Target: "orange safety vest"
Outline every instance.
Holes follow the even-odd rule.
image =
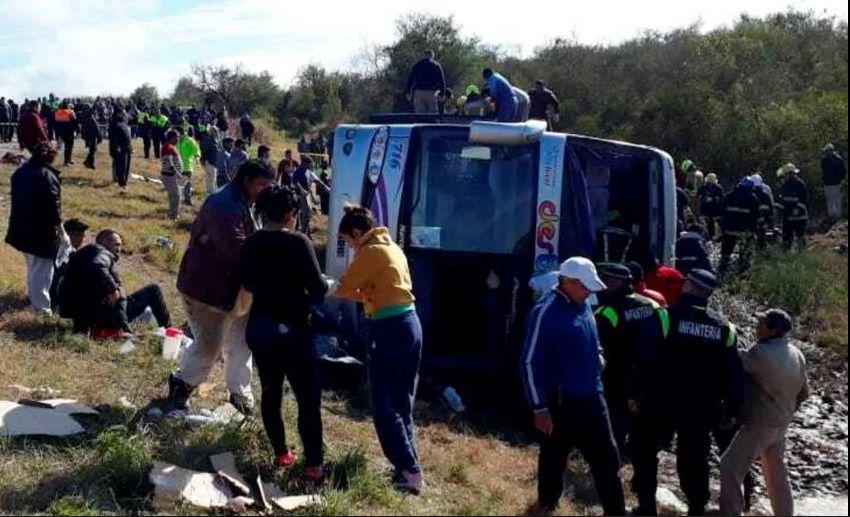
[[[55,118],[56,122],[69,122],[75,118],[74,112],[69,109],[60,109],[55,112]]]

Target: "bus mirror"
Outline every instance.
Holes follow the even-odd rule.
[[[480,146],[467,146],[462,149],[461,154],[461,158],[465,159],[478,160],[484,160],[488,161],[492,159],[492,151],[490,147]]]

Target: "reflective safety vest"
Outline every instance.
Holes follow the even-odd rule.
[[[75,119],[75,115],[73,111],[69,109],[60,109],[55,112],[54,117],[56,122],[69,122]]]

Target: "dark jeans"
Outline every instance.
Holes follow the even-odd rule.
[[[115,181],[121,186],[126,186],[128,181],[130,172],[131,154],[129,153],[118,153],[113,156],[113,176]]]
[[[420,466],[412,412],[416,394],[422,349],[422,328],[416,312],[412,311],[398,316],[372,322],[370,326],[373,343],[367,354],[367,365],[376,431],[384,454],[397,471],[420,472]]]
[[[163,137],[155,135],[152,137],[152,141],[154,153],[154,157],[157,159],[161,159],[161,149],[163,142]]]
[[[281,333],[279,322],[274,319],[252,316],[249,320],[246,332],[246,341],[252,353],[259,375],[262,389],[261,402],[261,412],[265,430],[276,456],[287,451],[287,444],[281,406],[282,405],[284,380],[288,379],[298,405],[298,429],[305,452],[305,459],[308,466],[323,465],[323,435],[321,415],[321,390],[318,375],[317,362],[307,329],[290,327],[287,333]]]
[[[86,159],[84,164],[93,168],[95,165],[95,154],[97,150],[98,143],[96,138],[87,138],[85,142],[88,152]]]
[[[147,307],[150,307],[159,327],[168,327],[172,325],[170,314],[159,286],[151,284],[119,300],[115,306],[98,305],[91,309],[88,316],[82,314],[74,319],[74,328],[78,331],[87,331],[92,327],[108,329],[128,329],[128,325],[142,315]]]
[[[799,221],[783,221],[783,242],[786,247],[789,248],[794,244],[795,240],[799,242],[800,246],[806,246],[806,238],[807,220],[801,220]]]
[[[152,141],[150,136],[147,134],[143,134],[142,137],[143,140],[144,158],[147,159],[150,157],[150,153]]]
[[[721,258],[719,272],[723,275],[727,274],[731,267],[731,257],[737,246],[739,255],[737,266],[739,271],[746,271],[749,267],[750,257],[751,259],[752,243],[750,237],[738,236],[727,234],[723,234],[721,241]]]
[[[563,492],[563,478],[569,454],[574,448],[578,448],[590,466],[596,489],[605,515],[625,515],[624,496],[619,476],[620,461],[618,451],[612,431],[606,402],[602,393],[583,398],[564,398],[550,410],[554,426],[553,434],[542,439],[540,449],[538,464],[538,497],[541,504],[548,508],[556,508]]]
[[[71,163],[74,144],[74,140],[75,141],[73,132],[64,132],[61,136],[63,142],[64,150],[64,162],[67,166],[67,164]]]

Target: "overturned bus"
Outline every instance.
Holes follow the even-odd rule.
[[[559,262],[576,255],[610,259],[606,231],[616,222],[615,232],[629,234],[629,241],[620,259],[669,262],[673,256],[676,231],[676,203],[673,162],[668,153],[649,147],[568,134],[545,132],[545,123],[535,121],[513,124],[478,121],[463,123],[401,123],[391,117],[368,125],[340,125],[335,133],[326,274],[337,278],[343,274],[353,254],[336,232],[347,202],[369,207],[380,225],[386,226],[408,256],[424,335],[424,366],[442,371],[493,373],[515,369],[533,296],[529,280],[557,269]],[[350,306],[344,313],[357,314]]]

